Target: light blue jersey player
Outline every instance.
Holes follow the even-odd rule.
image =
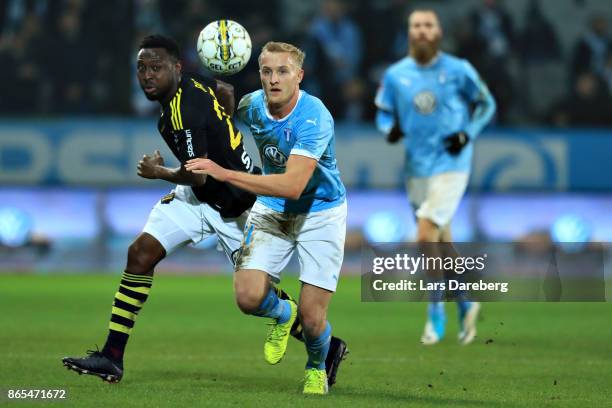
[[[378,129],[388,135],[395,125],[399,125],[401,132],[405,135],[404,142],[406,156],[405,171],[407,177],[427,177],[446,172],[469,172],[474,145],[468,143],[459,151],[448,149],[445,140],[448,136],[462,132],[466,137],[465,142],[476,138],[491,119],[495,110],[495,103],[489,91],[471,64],[467,61],[440,51],[428,65],[422,66],[412,57],[408,56],[389,67],[385,74],[375,102],[378,109],[376,120]]]
[[[296,105],[289,115],[280,119],[274,119],[268,110],[265,91],[259,90],[243,97],[238,108],[238,118],[248,125],[258,147],[262,161],[264,174],[284,174],[289,155],[299,155],[317,160],[317,164],[313,174],[302,193],[297,200],[271,196],[258,196],[257,201],[267,207],[280,212],[291,213],[301,213],[316,212],[341,205],[345,200],[345,191],[336,164],[334,142],[334,122],[328,110],[319,99],[300,89]]]
[[[306,367],[303,392],[307,394],[327,394],[328,388],[325,365],[331,338],[331,327],[327,319],[327,307],[336,288],[343,258],[346,227],[346,194],[337,169],[334,148],[333,119],[321,101],[298,88],[303,76],[304,52],[287,43],[269,42],[263,47],[259,60],[262,89],[245,96],[239,104],[238,115],[249,127],[255,139],[262,158],[264,175],[257,175],[225,169],[208,159],[194,159],[188,163],[187,169],[234,185],[257,194],[258,198],[247,220],[244,239],[238,257],[234,282],[237,304],[244,313],[275,319],[264,345],[264,357],[271,364],[277,364],[283,357],[292,325],[299,312],[308,356]],[[270,285],[270,280],[278,281],[283,270],[295,250],[298,256],[302,286],[298,306],[290,300],[280,300]]]
[[[469,142],[478,136],[491,119],[495,111],[495,102],[486,86],[470,63],[438,50],[442,34],[437,14],[431,10],[416,10],[408,17],[410,54],[387,69],[375,99],[377,110],[376,123],[379,130],[386,134],[389,142],[394,143],[404,136],[406,186],[409,200],[415,212],[418,227],[417,241],[421,243],[451,243],[450,223],[467,186],[473,151],[473,144]],[[442,301],[443,291],[433,291],[431,295],[427,322],[421,341],[425,344],[435,344],[444,337],[446,318]],[[459,341],[463,344],[469,344],[476,335],[475,321],[480,307],[478,303],[468,301],[465,293],[457,293],[460,325]],[[453,246],[447,245],[429,246],[434,256]],[[435,275],[434,280],[441,280],[445,278]]]

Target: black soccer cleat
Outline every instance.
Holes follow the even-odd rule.
[[[341,362],[346,358],[349,353],[346,343],[342,339],[332,336],[330,341],[330,345],[328,353],[326,360],[326,370],[328,382],[328,387],[332,387],[336,382],[336,378],[339,367]]]
[[[82,358],[66,357],[62,359],[63,365],[70,370],[76,371],[79,375],[83,374],[94,375],[109,383],[116,383],[120,381],[123,375],[123,366],[122,362],[114,361],[103,354],[98,350],[87,350],[88,356]]]

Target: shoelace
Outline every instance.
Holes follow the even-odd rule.
[[[276,325],[279,323],[273,322],[269,323],[267,323],[270,327],[267,337],[267,341],[272,341],[277,342],[275,341],[280,341],[282,337],[282,334],[277,330],[276,329]]]
[[[91,356],[102,357],[103,355],[101,351],[100,352],[99,347],[96,343],[96,350],[94,350],[90,349],[86,351],[87,354]]]
[[[305,383],[310,381],[308,380],[312,378],[315,379],[311,382],[313,382],[318,386],[320,386],[324,381],[323,376],[318,373],[319,372],[308,371],[305,376],[303,382]]]

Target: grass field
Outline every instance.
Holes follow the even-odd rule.
[[[117,275],[27,276],[0,275],[0,397],[0,405],[23,406],[41,406],[50,402],[6,401],[6,389],[67,389],[67,400],[51,403],[58,406],[182,406],[310,406],[493,407],[510,406],[533,407],[591,407],[612,406],[612,303],[489,303],[484,305],[477,338],[474,344],[463,348],[456,343],[455,306],[449,304],[449,335],[441,344],[431,347],[421,346],[418,341],[424,322],[425,304],[391,303],[360,303],[360,281],[356,278],[343,278],[331,305],[329,317],[336,334],[347,340],[351,353],[341,367],[337,384],[327,397],[304,397],[299,392],[305,357],[303,344],[291,339],[287,356],[278,366],[269,366],[263,361],[262,345],[266,330],[265,320],[242,315],[234,304],[230,277],[157,275],[149,300],[138,318],[127,350],[125,375],[121,384],[109,385],[95,377],[78,375],[63,368],[60,361],[63,356],[84,354],[85,350],[104,343],[111,303],[118,281]],[[287,280],[283,285],[295,294],[298,287],[296,280]]]

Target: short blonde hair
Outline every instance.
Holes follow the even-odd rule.
[[[261,59],[264,52],[285,52],[290,53],[299,68],[302,68],[303,63],[306,55],[304,51],[293,45],[288,43],[282,42],[276,42],[270,41],[263,46],[258,59],[259,64],[261,65]]]

